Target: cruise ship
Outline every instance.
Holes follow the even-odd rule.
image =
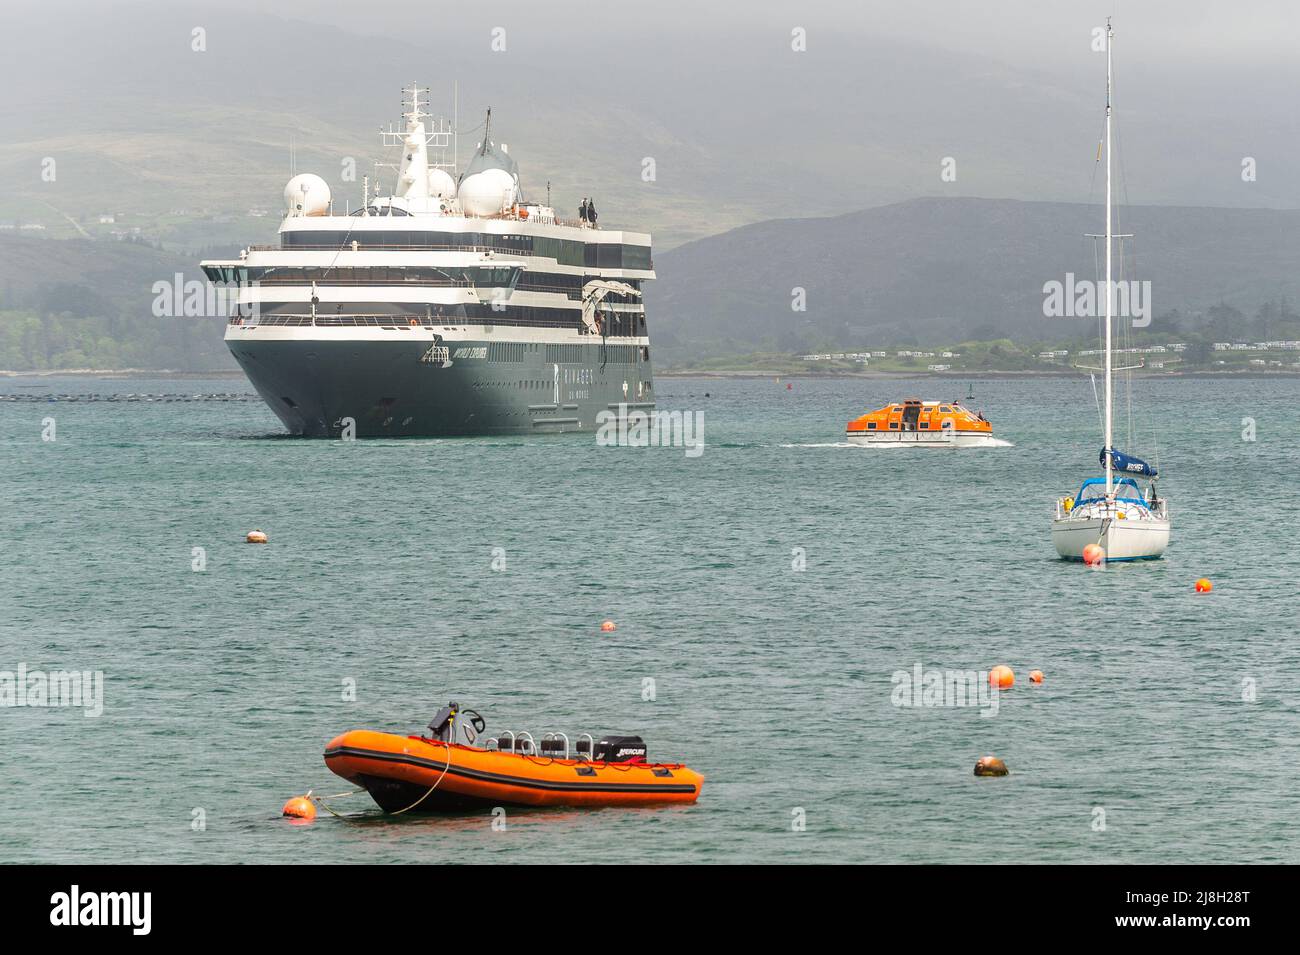
[[[655,408],[651,355],[642,296],[643,283],[654,278],[650,235],[598,227],[598,221],[561,219],[548,202],[525,200],[516,163],[505,144],[493,143],[490,110],[467,166],[457,169],[457,131],[444,119],[435,120],[421,109],[421,87],[404,90],[405,126],[383,134],[388,145],[401,150],[393,193],[385,196],[365,178],[359,207],[341,210],[324,179],[313,174],[296,174],[285,188],[286,211],[275,246],[251,246],[234,259],[202,262],[208,280],[230,289],[231,309],[224,340],[257,391],[292,434],[315,437],[444,436],[593,431],[602,410],[619,415]]]

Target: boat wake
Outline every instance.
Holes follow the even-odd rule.
[[[825,443],[789,443],[778,445],[782,448],[805,448],[809,449],[826,448],[855,448],[860,446],[845,442],[829,442]]]
[[[826,442],[824,443],[794,443],[780,444],[781,448],[804,448],[808,449],[825,448],[840,448],[860,450],[891,450],[911,448],[917,445],[894,442],[886,442],[867,444],[861,444],[846,442]],[[990,438],[981,445],[962,447],[956,450],[975,450],[981,448],[994,448],[1015,447],[1014,443],[1004,439]]]

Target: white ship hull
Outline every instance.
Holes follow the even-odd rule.
[[[986,433],[976,432],[956,432],[946,431],[908,431],[869,432],[851,431],[846,433],[846,442],[862,446],[910,446],[936,448],[963,448],[1000,446],[1003,442]]]

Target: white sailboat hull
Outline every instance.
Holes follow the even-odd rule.
[[[1116,516],[1093,516],[1074,518],[1068,516],[1052,521],[1052,539],[1058,553],[1062,558],[1083,561],[1083,550],[1089,543],[1102,546],[1107,561],[1130,561],[1160,558],[1168,546],[1170,534],[1170,521],[1166,518],[1149,517],[1120,519]]]

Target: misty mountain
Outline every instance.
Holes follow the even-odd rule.
[[[360,200],[362,174],[393,175],[370,162],[395,157],[378,143],[377,128],[399,117],[399,88],[415,80],[432,86],[433,111],[451,113],[453,82],[459,81],[462,158],[480,133],[484,109],[493,106],[494,134],[520,162],[525,190],[573,213],[582,195],[597,196],[604,225],[652,231],[660,250],[764,218],[828,215],[920,196],[1009,196],[1037,200],[1086,200],[1101,116],[1104,60],[1089,48],[1090,12],[1037,13],[1023,25],[998,11],[979,42],[955,43],[952,28],[917,10],[904,33],[905,12],[842,3],[807,9],[754,7],[751,17],[671,2],[651,16],[638,5],[578,4],[561,14],[549,4],[439,5],[378,3],[331,11],[306,2],[288,3],[295,17],[279,17],[252,0],[183,3],[49,0],[6,10],[6,31],[14,39],[0,63],[6,94],[0,104],[0,221],[39,222],[70,235],[73,221],[92,232],[103,214],[184,248],[203,241],[268,242],[271,220],[242,218],[250,208],[278,210],[293,148],[299,170],[323,174],[341,204]],[[1292,183],[1300,179],[1300,126],[1273,106],[1292,96],[1296,68],[1204,38],[1145,8],[1135,8],[1123,24],[1118,121],[1127,184],[1134,202],[1266,207],[1295,205]],[[1242,181],[1245,156],[1258,159],[1258,181]],[[792,50],[791,30],[806,29],[806,51]],[[956,181],[939,178],[944,157],[955,160]],[[53,182],[41,177],[47,158],[57,163]],[[344,180],[346,161],[355,160],[357,178]],[[646,158],[654,161],[654,179],[643,177]]]
[[[1062,341],[1094,334],[1097,322],[1087,319],[1048,319],[1043,312],[1045,282],[1096,278],[1098,246],[1084,234],[1103,228],[1098,206],[974,199],[919,199],[832,217],[772,220],[742,227],[655,255],[658,280],[646,286],[651,332],[661,363],[749,353],[942,344],[1007,337],[1022,341]],[[200,279],[197,259],[136,242],[43,239],[11,234],[0,238],[0,368],[59,367],[149,367],[197,370],[233,367],[223,344],[221,319],[153,318],[153,282]],[[1300,211],[1130,206],[1119,211],[1116,231],[1133,233],[1116,265],[1116,275],[1150,282],[1155,334],[1175,334],[1173,312],[1181,327],[1195,327],[1219,304],[1215,335],[1259,338],[1259,329],[1243,321],[1266,302],[1300,302]],[[807,311],[792,310],[793,289],[804,289]],[[1242,327],[1235,330],[1223,315],[1242,314]]]
[[[167,317],[153,315],[154,283],[163,282],[174,288],[178,272],[185,281],[203,279],[195,259],[131,241],[59,240],[0,234],[0,369],[11,370],[89,368],[108,369],[138,368],[204,371],[237,368],[223,341],[225,321],[219,318]]]
[[[832,217],[776,220],[753,224],[656,254],[658,279],[646,293],[647,310],[661,353],[678,360],[694,354],[805,351],[828,347],[942,344],[968,339],[1060,340],[1095,331],[1095,320],[1044,318],[1044,284],[1070,274],[1093,281],[1104,244],[1084,235],[1104,231],[1102,206],[978,199],[919,199]],[[1187,320],[1222,302],[1248,312],[1267,301],[1300,300],[1300,211],[1137,206],[1120,209],[1115,231],[1135,234],[1124,246],[1122,277],[1150,281],[1155,333],[1160,331],[1160,318],[1176,309]],[[795,288],[806,290],[806,312],[791,308]]]

